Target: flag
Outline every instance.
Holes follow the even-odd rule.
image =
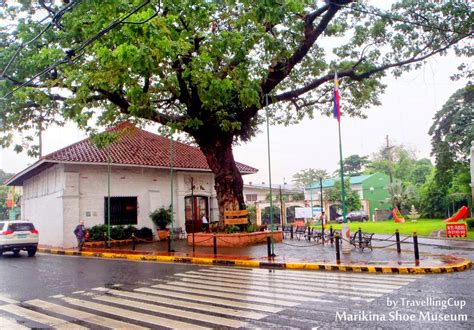
[[[337,73],[335,74],[334,83],[334,104],[333,115],[340,123],[340,102],[339,87],[339,83],[337,77]]]

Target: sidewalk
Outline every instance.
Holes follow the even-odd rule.
[[[131,245],[116,246],[110,249],[104,248],[88,248],[81,251],[39,248],[40,252],[59,254],[75,255],[133,260],[140,260],[164,262],[178,262],[204,264],[220,264],[253,267],[280,268],[343,271],[389,273],[438,273],[464,271],[472,266],[472,262],[467,259],[453,256],[425,253],[420,248],[420,265],[416,266],[413,252],[405,249],[398,255],[393,242],[387,241],[373,241],[374,251],[366,250],[362,252],[354,248],[351,253],[346,255],[341,252],[341,262],[337,265],[335,248],[328,244],[324,246],[302,240],[292,239],[286,239],[281,243],[274,244],[275,257],[268,258],[267,245],[263,244],[240,248],[219,248],[215,256],[212,247],[195,247],[195,251],[188,245],[186,240],[174,240],[172,247],[176,252],[168,253],[168,241],[137,244],[134,252]]]
[[[418,241],[419,245],[434,246],[442,247],[446,248],[472,250],[474,251],[474,241],[470,240],[451,238],[452,239],[444,238],[420,237],[418,237]],[[375,234],[373,238],[379,240],[387,240],[388,237],[390,242],[395,242],[395,238],[393,235],[383,234]]]

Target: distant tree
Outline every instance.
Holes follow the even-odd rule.
[[[0,169],[0,185],[2,184],[8,179],[14,176],[14,174],[5,172],[4,171]]]
[[[420,195],[420,206],[421,212],[424,217],[433,218],[441,218],[445,216],[448,205],[448,201],[447,197],[448,191],[448,186],[444,185],[440,185],[436,179],[435,181],[436,172],[437,171],[433,171],[428,177],[425,183],[421,187],[419,191]]]
[[[387,190],[389,194],[389,198],[394,207],[397,207],[400,211],[403,206],[409,205],[410,201],[414,198],[415,192],[414,188],[411,186],[405,187],[401,181],[395,181],[387,186]]]
[[[420,186],[425,183],[425,182],[432,171],[433,171],[434,167],[430,160],[426,158],[422,158],[424,159],[417,160],[411,173],[411,177],[410,179],[411,183],[412,183],[417,186]]]
[[[348,176],[356,176],[361,175],[365,166],[365,165],[369,163],[368,158],[368,156],[362,156],[355,154],[354,154],[344,158],[343,162],[343,166],[344,174]],[[339,173],[339,167],[335,172],[335,173]],[[340,167],[340,162],[339,165]]]
[[[329,175],[327,171],[323,169],[315,169],[309,168],[300,171],[297,173],[293,175],[293,181],[297,187],[302,188],[314,182],[319,182],[320,178],[324,179],[329,177]]]
[[[440,153],[448,153],[454,161],[467,162],[470,151],[471,143],[474,139],[474,86],[470,85],[455,92],[435,115],[434,121],[428,133],[432,136],[432,153],[437,159],[436,165],[437,169],[440,161],[446,160],[446,157],[438,157]]]
[[[346,208],[347,212],[357,210],[361,210],[362,206],[360,199],[359,194],[351,189],[349,179],[344,181],[345,193]],[[341,188],[341,184],[340,180],[335,182],[333,187],[326,189],[325,193],[325,197],[327,201],[333,202],[337,202],[342,203]]]

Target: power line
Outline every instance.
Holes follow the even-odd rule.
[[[0,76],[0,79],[4,78],[9,69],[16,59],[21,51],[30,44],[34,42],[38,39],[55,24],[59,22],[59,21],[66,12],[72,9],[82,0],[78,0],[72,2],[68,4],[54,15],[49,23],[33,38],[26,42],[21,44],[10,59]],[[43,19],[39,22],[42,23],[48,16]]]
[[[6,99],[18,90],[30,84],[37,78],[49,72],[58,66],[79,59],[83,55],[82,51],[88,46],[122,23],[132,23],[124,21],[137,12],[145,6],[151,2],[148,0],[134,8],[131,12],[121,18],[114,21],[105,28],[84,42],[80,46],[66,51],[66,56],[62,59],[55,62],[55,63],[36,74],[31,78],[27,81],[18,86],[3,96],[2,99]],[[142,24],[148,21],[152,18],[156,16],[156,12],[151,18],[149,18],[141,23]],[[158,13],[159,9],[158,7],[157,11]],[[79,55],[77,54],[82,53]]]

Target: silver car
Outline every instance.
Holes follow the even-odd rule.
[[[12,220],[0,221],[0,256],[5,252],[12,251],[15,255],[19,255],[21,250],[27,251],[29,258],[36,255],[39,237],[39,234],[32,223],[28,221]]]
[[[347,222],[358,221],[364,222],[368,221],[368,216],[365,212],[361,211],[352,211],[347,214],[346,217]],[[343,221],[343,217],[341,216],[336,219],[336,220],[338,223],[342,223]]]

